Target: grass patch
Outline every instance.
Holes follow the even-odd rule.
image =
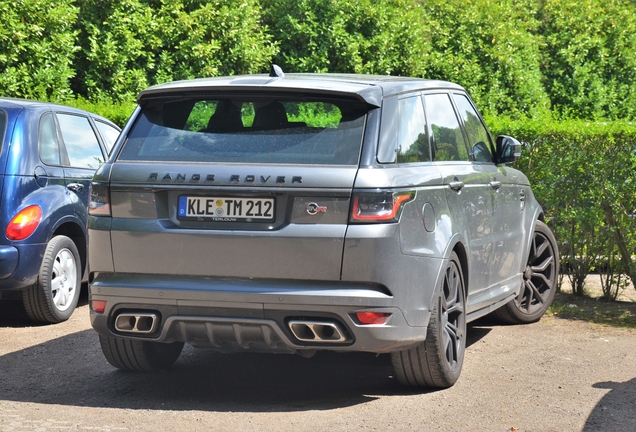
[[[618,301],[608,302],[598,298],[576,296],[571,294],[557,293],[553,302],[546,314],[560,319],[581,320],[593,323],[619,327],[636,329],[636,302],[628,302]]]

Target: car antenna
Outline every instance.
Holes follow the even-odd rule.
[[[285,78],[285,74],[282,69],[278,65],[274,64],[272,64],[270,68],[269,77]]]

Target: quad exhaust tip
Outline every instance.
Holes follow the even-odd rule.
[[[302,342],[325,343],[345,343],[349,340],[336,322],[324,321],[291,320],[288,324],[289,327],[295,337]]]
[[[122,313],[117,316],[115,320],[115,329],[119,332],[128,333],[149,334],[154,332],[158,324],[158,319],[157,314],[153,313],[137,312],[139,313],[131,312],[129,313]]]

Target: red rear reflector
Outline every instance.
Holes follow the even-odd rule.
[[[96,300],[91,300],[90,305],[90,307],[93,312],[100,313],[104,313],[107,303],[106,301]]]
[[[32,205],[25,208],[15,215],[7,225],[5,232],[7,239],[12,240],[23,240],[29,237],[36,229],[41,221],[42,211],[38,205]]]
[[[375,324],[383,324],[387,321],[391,314],[382,312],[357,312],[356,315],[360,323],[364,325]]]

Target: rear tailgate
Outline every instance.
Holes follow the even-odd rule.
[[[357,170],[355,166],[330,167],[236,166],[201,164],[178,164],[118,163],[113,166],[110,185],[112,216],[111,234],[115,271],[128,273],[206,275],[219,277],[308,279],[315,280],[336,280],[340,278],[342,250],[347,223],[351,190]]]
[[[340,279],[343,244],[348,221],[349,203],[357,170],[368,105],[356,100],[304,94],[300,96],[250,93],[227,94],[198,94],[152,98],[143,103],[112,168],[109,187],[112,210],[111,237],[115,272],[208,276],[235,278],[276,278],[333,281]]]

